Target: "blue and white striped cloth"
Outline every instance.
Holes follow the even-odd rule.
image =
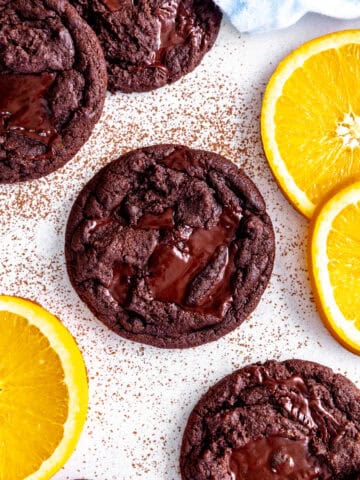
[[[238,30],[242,32],[258,32],[287,27],[298,21],[302,16],[308,12],[314,12],[337,18],[348,19],[356,18],[360,17],[360,0],[215,0],[218,4],[227,15]]]

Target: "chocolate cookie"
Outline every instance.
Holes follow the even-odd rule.
[[[108,66],[109,84],[110,91],[137,92],[149,91],[173,82],[194,69],[214,44],[219,30],[222,17],[220,11],[211,0],[70,0],[96,32],[104,50]]]
[[[66,236],[66,255],[68,272],[74,288],[96,316],[117,333],[127,338],[160,347],[184,348],[212,341],[239,326],[256,306],[268,282],[272,270],[274,257],[274,236],[271,222],[265,211],[265,203],[252,181],[231,162],[213,153],[170,145],[160,145],[130,152],[102,169],[81,192],[70,215]]]
[[[360,391],[348,379],[319,364],[298,360],[290,360],[283,362],[271,361],[246,367],[226,377],[205,394],[191,414],[184,435],[180,461],[183,480],[346,480],[360,479]]]
[[[106,67],[101,48],[95,35],[91,29],[68,2],[63,0],[18,0],[0,1],[0,183],[11,183],[33,179],[46,175],[60,167],[73,157],[88,138],[101,113],[106,93]]]

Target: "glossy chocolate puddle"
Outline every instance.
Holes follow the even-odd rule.
[[[0,134],[13,133],[19,136],[23,136],[41,143],[49,150],[57,143],[59,143],[60,138],[56,131],[46,97],[48,91],[56,78],[56,74],[52,73],[44,73],[37,75],[30,75],[10,74],[0,75]]]

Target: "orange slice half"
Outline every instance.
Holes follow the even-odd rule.
[[[20,298],[5,296],[0,296],[0,480],[42,480],[49,479],[62,467],[76,446],[86,418],[88,399],[87,378],[83,358],[73,338],[59,320],[37,304]]]
[[[312,280],[315,288],[315,297],[325,323],[335,337],[347,348],[360,355],[360,181],[339,192],[324,205],[314,220],[311,231],[310,254]]]

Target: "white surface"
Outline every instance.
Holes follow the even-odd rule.
[[[103,116],[91,139],[76,158],[59,171],[44,179],[27,184],[0,187],[0,253],[1,263],[0,292],[34,299],[60,317],[76,338],[85,358],[90,382],[90,408],[87,424],[77,449],[68,463],[53,479],[60,480],[86,479],[91,480],[179,480],[178,458],[183,430],[189,413],[201,395],[215,382],[235,369],[252,362],[295,357],[318,361],[346,375],[360,386],[360,359],[343,348],[330,336],[316,313],[308,280],[305,255],[308,224],[286,201],[273,179],[263,155],[259,135],[259,116],[262,94],[269,77],[280,59],[304,41],[327,32],[358,26],[358,22],[342,22],[311,15],[289,30],[254,37],[242,36],[225,23],[217,43],[197,70],[174,85],[149,94],[108,96]],[[69,283],[64,265],[63,240],[66,222],[72,203],[82,187],[100,167],[131,148],[161,142],[176,142],[215,151],[242,165],[257,184],[265,197],[276,231],[277,253],[274,271],[270,284],[258,308],[240,328],[217,342],[184,351],[158,349],[124,340],[103,327],[79,300]]]

